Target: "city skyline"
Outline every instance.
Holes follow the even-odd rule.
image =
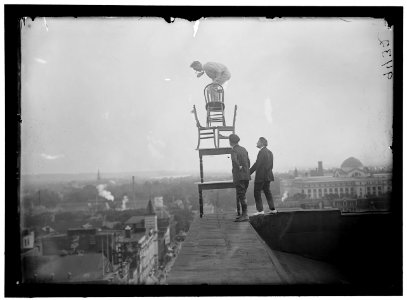
[[[236,127],[242,145],[248,150],[251,161],[255,161],[258,150],[255,145],[259,136],[265,136],[274,155],[276,172],[283,172],[297,168],[313,168],[322,160],[325,168],[339,167],[343,160],[351,156],[358,158],[366,166],[392,165],[392,81],[383,76],[385,69],[380,40],[393,40],[392,33],[383,20],[368,18],[341,19],[337,18],[289,19],[268,20],[257,18],[207,18],[194,23],[176,18],[171,25],[159,18],[78,18],[37,18],[33,21],[27,18],[22,28],[21,97],[22,121],[22,174],[79,173],[92,173],[99,169],[109,173],[164,170],[177,172],[199,170],[198,154],[195,150],[197,139],[195,122],[191,113],[192,105],[196,105],[201,123],[204,119],[203,87],[211,81],[207,76],[198,79],[189,65],[193,60],[222,62],[230,69],[232,76],[225,88],[226,120],[231,123],[233,105],[238,105]],[[208,171],[228,172],[231,168],[230,158],[211,158],[205,165]]]

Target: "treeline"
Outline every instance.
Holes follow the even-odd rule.
[[[114,201],[109,202],[110,208],[121,207],[123,198],[126,197],[130,200],[135,199],[152,199],[157,196],[162,196],[164,203],[167,207],[172,207],[177,200],[181,200],[185,208],[189,208],[195,211],[199,209],[197,184],[199,177],[182,177],[180,178],[168,178],[152,180],[146,180],[143,182],[137,182],[133,185],[131,181],[127,183],[116,184],[111,180],[106,180],[100,184],[105,184],[105,190],[110,192],[114,196]],[[48,209],[53,209],[64,203],[80,204],[85,205],[95,201],[98,197],[98,191],[95,184],[88,184],[81,187],[65,185],[62,189],[60,186],[55,186],[55,190],[51,187],[38,190],[32,189],[29,191],[25,191],[21,197],[21,205],[24,210],[28,210],[38,206],[42,206]],[[236,199],[235,190],[233,189],[222,190],[206,191],[204,193],[205,201],[214,205],[220,208],[234,207]],[[249,205],[254,204],[253,188],[255,180],[251,180],[249,186],[247,193],[247,198]],[[274,195],[280,195],[279,182],[279,177],[271,185],[271,190]],[[224,180],[224,178],[214,177],[207,176],[206,181],[217,180]]]

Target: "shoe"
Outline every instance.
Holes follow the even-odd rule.
[[[259,211],[261,212],[257,212],[253,214],[253,216],[262,215],[264,215],[264,211]]]
[[[249,221],[249,217],[246,215],[242,215],[242,216],[234,220],[234,222],[244,222]]]
[[[275,209],[273,210],[269,210],[267,213],[268,215],[272,215],[277,214],[278,211]]]
[[[237,220],[237,219],[241,218],[241,215],[239,215],[241,214],[237,215],[235,219]]]

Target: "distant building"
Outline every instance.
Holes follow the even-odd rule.
[[[154,244],[155,250],[154,248],[155,264],[157,267],[158,263],[158,234],[157,217],[151,200],[150,200],[147,207],[147,212],[145,216],[145,224],[146,230],[150,230],[151,229],[154,235]]]
[[[145,219],[145,228],[148,229],[152,229],[155,231],[157,231],[157,216],[156,214],[151,200],[148,202],[147,211],[144,217]]]
[[[130,269],[131,278],[130,279],[133,283],[140,284],[146,283],[153,270],[156,266],[156,254],[155,256],[156,248],[156,244],[154,231],[151,229],[146,230],[144,233],[140,232],[136,233],[132,231],[130,226],[127,226],[123,235],[117,236],[117,247],[116,251],[121,253],[122,261],[130,259],[131,260]],[[118,262],[120,265],[121,261]]]
[[[322,166],[322,161],[318,161],[318,168],[314,170],[310,170],[310,176],[324,176],[323,165]],[[297,175],[298,177],[298,173],[297,171]]]
[[[157,215],[155,212],[152,201],[150,200],[147,206],[146,214],[142,216],[134,216],[128,219],[124,224],[131,227],[133,233],[151,232],[152,237],[153,253],[153,259],[154,257],[153,266],[158,266],[159,260],[159,234],[158,228]]]
[[[176,207],[182,209],[184,209],[184,204],[182,200],[180,199],[178,199],[174,201],[171,206]]]
[[[162,196],[158,197],[154,197],[153,203],[154,207],[160,209],[158,208],[163,208],[164,205],[163,198]]]
[[[158,257],[160,265],[164,263],[164,260],[168,251],[168,248],[171,242],[171,237],[174,236],[175,238],[175,223],[172,216],[168,214],[167,210],[161,209],[156,211],[157,216],[158,238]]]
[[[115,231],[105,232],[99,231],[95,228],[72,228],[67,230],[67,234],[61,234],[48,236],[41,238],[43,255],[59,255],[69,253],[76,253],[80,252],[87,253],[100,253],[103,251],[110,261],[113,261],[113,250],[115,247]]]
[[[51,234],[55,232],[55,230],[49,226],[48,225],[41,228],[43,234]]]
[[[24,250],[33,249],[34,247],[35,238],[34,231],[24,230],[23,229],[22,236],[22,249]]]
[[[358,159],[351,157],[342,162],[341,168],[335,169],[332,176],[322,176],[300,177],[293,179],[289,179],[281,180],[280,185],[280,190],[286,192],[288,197],[298,194],[304,194],[306,199],[324,199],[328,195],[335,195],[339,197],[358,198],[363,198],[371,196],[380,196],[392,190],[392,178],[390,173],[374,174],[370,174],[369,172]],[[321,167],[322,170],[322,162]]]

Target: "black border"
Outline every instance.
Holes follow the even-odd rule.
[[[221,6],[214,7],[204,6],[181,6],[77,5],[4,5],[5,45],[5,68],[6,156],[5,163],[6,169],[5,178],[6,186],[5,209],[5,297],[91,297],[156,296],[277,296],[286,295],[297,296],[348,295],[402,295],[402,237],[402,126],[403,92],[402,88],[403,76],[403,7],[321,7]],[[399,275],[400,281],[391,286],[344,286],[330,285],[316,286],[312,285],[278,286],[217,286],[213,287],[201,286],[139,286],[95,285],[21,284],[20,257],[20,240],[18,195],[19,185],[20,119],[20,84],[19,80],[20,34],[19,25],[22,17],[56,17],[118,16],[125,17],[144,16],[163,17],[169,24],[173,18],[182,18],[193,21],[203,17],[241,17],[241,16],[274,18],[285,17],[363,17],[385,18],[390,26],[394,25],[394,100],[393,131],[394,135],[393,146],[393,199],[394,231],[391,233],[399,246],[393,253],[398,259],[400,268],[395,268],[395,272]],[[12,156],[17,159],[17,166],[15,159],[11,160]]]

